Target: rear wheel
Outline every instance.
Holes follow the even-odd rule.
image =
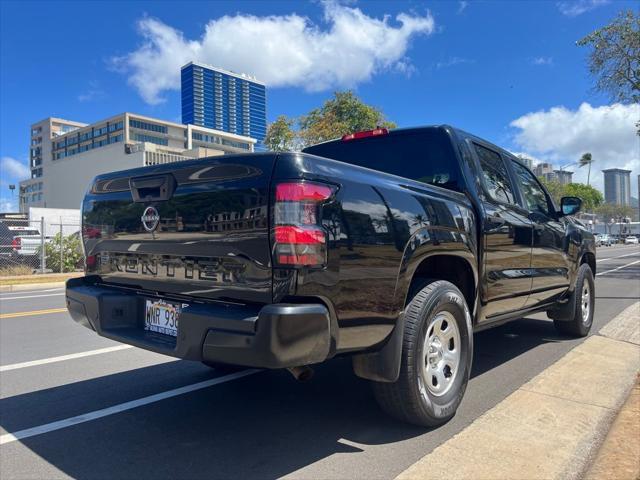
[[[593,321],[595,298],[595,289],[593,273],[590,267],[586,264],[582,264],[579,269],[575,288],[568,303],[573,306],[573,315],[569,318],[554,318],[554,324],[557,330],[564,334],[579,337],[583,337],[588,335],[592,325]]]
[[[433,427],[444,423],[453,417],[463,397],[470,373],[472,356],[472,335],[471,318],[463,294],[450,282],[431,280],[415,295],[406,308],[404,320],[404,333],[400,375],[397,381],[392,383],[373,382],[375,396],[382,409],[397,419],[420,426]]]

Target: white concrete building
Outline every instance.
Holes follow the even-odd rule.
[[[31,179],[20,182],[20,212],[26,212],[30,207],[77,208],[90,182],[96,175],[119,170],[232,153],[253,152],[256,140],[252,138],[193,125],[184,125],[129,113],[124,113],[89,125],[55,118],[48,118],[33,125],[31,131]]]

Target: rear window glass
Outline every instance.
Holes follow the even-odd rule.
[[[440,130],[433,129],[415,133],[400,133],[347,141],[335,141],[306,148],[304,152],[388,173],[429,184],[460,191],[462,190],[459,169],[448,135]]]

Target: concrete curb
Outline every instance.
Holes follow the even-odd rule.
[[[62,288],[65,286],[65,282],[47,282],[45,283],[34,283],[24,284],[2,285],[0,287],[0,293],[9,292],[16,292],[33,290],[46,289]]]
[[[596,455],[619,409],[624,403],[640,369],[640,344],[631,342],[636,336],[628,334],[635,331],[640,303],[636,303],[621,313],[598,335],[591,336],[555,363],[476,420],[461,432],[441,445],[398,476],[398,480],[421,479],[471,479],[475,480],[522,479],[576,479],[582,477]],[[603,336],[610,333],[614,338]]]

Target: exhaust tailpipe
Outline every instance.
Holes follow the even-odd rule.
[[[311,379],[314,375],[314,371],[311,367],[307,366],[298,366],[294,367],[287,368],[287,369],[297,381],[305,382]]]

